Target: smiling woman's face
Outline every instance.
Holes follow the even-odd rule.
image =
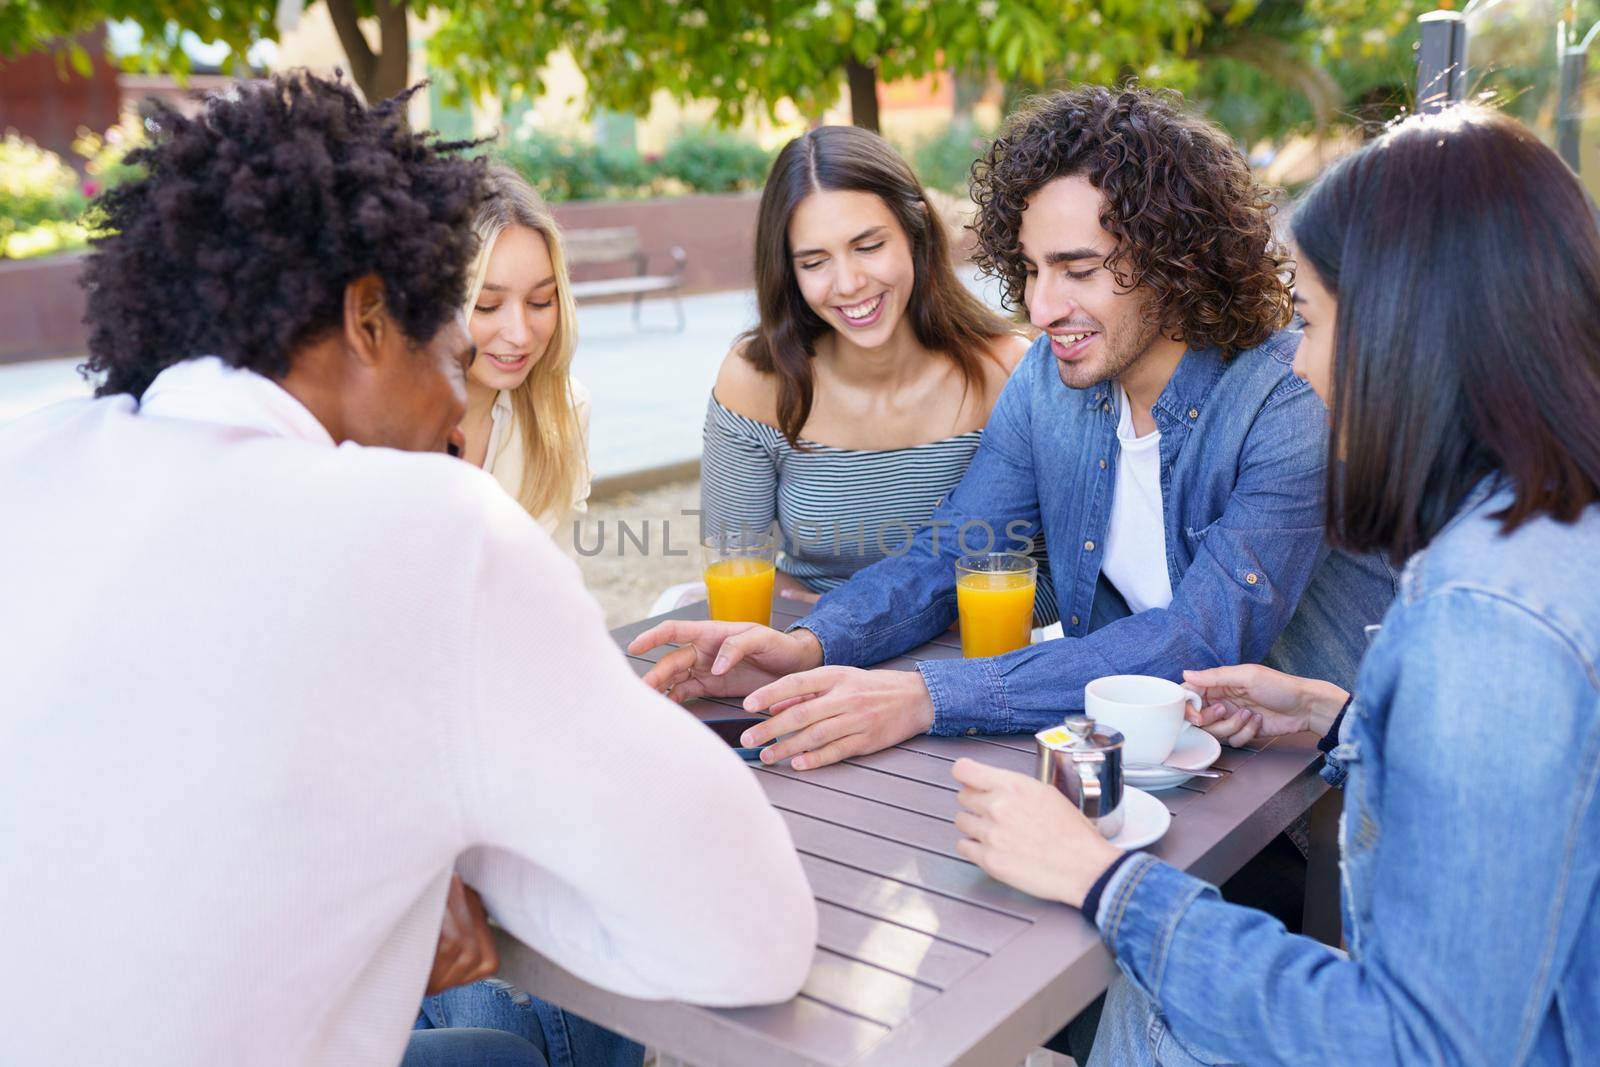
[[[1302,338],[1296,352],[1293,365],[1294,372],[1309,384],[1331,411],[1333,401],[1332,377],[1333,373],[1335,330],[1337,317],[1337,300],[1325,286],[1316,272],[1296,251],[1295,289],[1293,299],[1296,310],[1303,321]]]
[[[494,390],[512,390],[521,385],[546,350],[559,322],[556,281],[547,242],[541,233],[527,227],[512,224],[499,235],[490,254],[483,283],[470,316],[469,330],[479,353],[469,372],[473,382]]]
[[[842,337],[865,349],[885,345],[904,320],[916,279],[909,238],[886,204],[875,193],[819,190],[808,195],[795,210],[788,227],[791,263],[801,294],[813,311]]]

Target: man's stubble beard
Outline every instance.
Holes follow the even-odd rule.
[[[1093,372],[1093,379],[1077,383],[1069,377],[1070,371],[1077,369],[1063,362],[1057,361],[1058,374],[1063,383],[1070,388],[1082,389],[1100,385],[1120,378],[1157,344],[1162,338],[1160,325],[1145,322],[1141,314],[1136,313],[1129,322],[1119,325],[1138,332],[1129,333],[1119,329],[1119,335],[1130,338],[1129,343],[1108,348],[1101,367]],[[1102,331],[1100,343],[1105,344],[1110,336]]]

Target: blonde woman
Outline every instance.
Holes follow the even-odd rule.
[[[587,390],[569,374],[576,342],[576,315],[560,232],[541,196],[515,171],[498,164],[489,166],[488,192],[473,221],[480,247],[469,274],[468,329],[478,353],[468,372],[463,457],[491,474],[554,539],[568,555],[575,555],[571,518],[585,510],[590,484],[587,445],[590,399]],[[463,1062],[462,1031],[471,1032],[473,1062],[549,1067],[640,1067],[644,1047],[493,978],[458,986],[424,999],[401,1067],[435,1067]]]
[[[470,333],[479,353],[469,371],[467,412],[460,426],[465,438],[464,457],[488,472],[572,555],[574,540],[566,530],[574,515],[585,511],[590,484],[587,443],[590,397],[570,372],[576,341],[576,316],[560,231],[539,194],[516,172],[498,163],[489,169],[489,194],[479,209],[473,226],[481,244],[470,277],[468,315]]]

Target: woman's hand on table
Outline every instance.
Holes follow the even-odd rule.
[[[962,787],[957,799],[961,809],[954,824],[963,837],[957,844],[958,853],[996,879],[1029,894],[1079,907],[1096,881],[1122,853],[1054,787],[1023,774],[995,768],[965,757],[956,761],[951,772]]]
[[[809,631],[799,630],[788,634],[754,623],[672,620],[658,625],[637,636],[628,646],[628,653],[636,655],[665,644],[682,645],[661,658],[643,677],[644,683],[679,703],[700,696],[742,696],[787,675],[819,666],[823,659],[820,645]]]
[[[917,671],[871,670],[829,665],[782,678],[749,694],[744,703],[746,711],[770,713],[771,719],[746,730],[742,743],[750,748],[780,737],[784,738],[761,752],[761,761],[770,764],[792,758],[791,766],[797,770],[815,769],[854,756],[878,751],[928,731],[933,724],[934,708],[923,679]]]
[[[1259,737],[1272,737],[1312,730],[1325,734],[1349,696],[1343,689],[1329,682],[1289,675],[1258,664],[1247,664],[1184,672],[1185,685],[1201,695],[1203,702],[1200,710],[1188,709],[1187,719],[1235,748]]]

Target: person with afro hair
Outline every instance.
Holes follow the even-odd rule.
[[[208,99],[193,117],[163,107],[150,119],[151,142],[128,157],[143,172],[98,202],[102,229],[85,271],[96,397],[67,401],[0,427],[0,679],[0,852],[4,857],[1,997],[22,1016],[6,1029],[6,1062],[291,1065],[454,1063],[608,1067],[642,1058],[641,1048],[544,1004],[538,1017],[557,1033],[446,1028],[409,1035],[422,997],[496,971],[484,906],[516,938],[587,982],[625,995],[723,1006],[789,1000],[808,974],[816,938],[816,908],[785,825],[742,764],[713,733],[641,684],[614,647],[573,563],[488,474],[457,458],[472,344],[462,314],[484,166],[404,122],[405,95],[369,108],[342,82],[298,74],[238,85]],[[115,1023],[84,1026],[76,997],[86,975],[118,1003]]]

